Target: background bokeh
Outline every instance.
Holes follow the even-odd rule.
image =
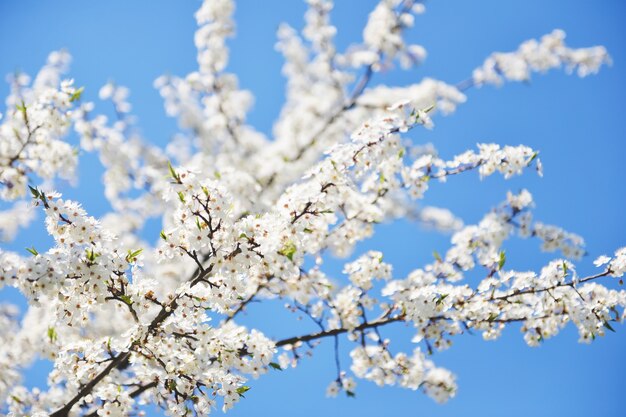
[[[527,188],[535,195],[537,218],[583,235],[590,254],[580,262],[579,274],[593,272],[592,260],[626,244],[626,185],[626,153],[623,102],[626,92],[626,3],[620,0],[474,0],[428,1],[426,14],[418,17],[407,38],[426,47],[429,55],[424,65],[416,69],[377,74],[373,82],[400,85],[416,82],[427,75],[452,83],[466,79],[490,52],[515,50],[520,42],[560,28],[566,30],[570,47],[605,45],[614,59],[613,66],[582,80],[559,71],[534,75],[531,83],[469,90],[468,101],[449,117],[436,117],[433,132],[418,129],[409,133],[416,142],[433,142],[447,158],[482,141],[516,145],[522,143],[540,150],[545,169],[544,179],[530,173],[507,182],[495,177],[480,181],[475,174],[460,176],[443,185],[434,184],[424,203],[449,207],[467,223],[478,221],[487,210],[505,198],[506,191]],[[497,342],[484,342],[479,334],[458,337],[450,350],[433,356],[438,365],[449,367],[458,376],[459,394],[446,405],[438,405],[421,393],[392,387],[380,388],[360,380],[356,398],[325,399],[325,387],[335,377],[331,343],[324,343],[296,369],[270,373],[257,380],[230,416],[404,415],[419,416],[626,416],[626,399],[623,394],[626,339],[626,328],[616,324],[616,331],[590,345],[577,344],[577,333],[571,328],[537,348],[527,348],[517,327],[510,327]],[[0,0],[0,74],[8,74],[18,69],[34,75],[52,49],[67,48],[74,57],[70,76],[86,88],[83,98],[96,101],[99,87],[111,79],[130,88],[134,113],[146,140],[164,145],[175,130],[175,122],[165,117],[160,98],[151,83],[162,73],[183,75],[195,68],[193,12],[200,6],[198,0],[18,1]],[[230,71],[239,75],[242,87],[253,91],[257,99],[248,121],[268,134],[283,101],[282,58],[274,51],[275,31],[282,20],[301,28],[304,3],[296,0],[240,0],[237,5],[237,37],[231,41]],[[355,255],[367,249],[383,249],[398,278],[432,259],[433,248],[444,253],[449,237],[422,230],[408,222],[381,225],[376,238],[361,245]],[[81,201],[91,214],[98,216],[109,210],[99,183],[102,171],[94,155],[82,155],[78,185],[61,184],[65,197]],[[276,337],[305,333],[315,328],[282,309],[280,300],[272,306],[254,305],[242,322],[257,326]],[[362,28],[374,0],[337,0],[332,19],[339,29],[337,40],[340,49],[360,40]],[[541,254],[536,241],[513,241],[507,245],[507,267],[536,271],[556,254]],[[20,251],[34,243],[40,252],[50,244],[39,223],[2,248]],[[38,361],[27,373],[27,386],[44,386],[50,364]],[[397,348],[412,349],[406,338],[410,330],[397,325],[382,332],[387,337],[400,337]],[[0,299],[25,307],[19,293],[3,288]],[[146,239],[157,241],[160,225],[155,221],[143,232]],[[110,114],[108,103],[97,102],[97,109]],[[340,271],[340,261],[331,261],[330,271]],[[343,341],[343,363],[347,366],[347,343]],[[9,86],[2,84],[0,95],[5,97]]]

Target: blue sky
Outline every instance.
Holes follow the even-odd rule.
[[[561,28],[568,32],[567,42],[574,47],[604,44],[613,57],[614,65],[585,80],[559,71],[534,76],[530,85],[517,84],[469,90],[468,101],[452,117],[437,117],[435,131],[416,130],[411,135],[415,141],[435,143],[445,157],[461,152],[479,142],[528,145],[540,150],[545,169],[544,179],[530,174],[506,182],[496,177],[481,181],[472,173],[432,187],[424,203],[449,207],[470,224],[505,197],[506,191],[527,188],[536,196],[536,217],[583,235],[590,254],[580,262],[579,273],[589,273],[593,259],[626,244],[625,187],[626,126],[620,104],[626,94],[626,30],[623,24],[626,3],[618,0],[553,0],[450,0],[427,2],[427,13],[417,18],[415,28],[408,33],[409,40],[424,45],[430,54],[424,65],[416,69],[377,75],[374,81],[398,85],[416,82],[426,75],[453,83],[463,80],[492,51],[514,50],[521,41]],[[616,334],[610,334],[591,345],[580,345],[572,328],[535,349],[525,346],[518,328],[512,326],[498,342],[483,342],[481,336],[460,336],[449,351],[435,354],[434,361],[458,374],[459,395],[446,405],[438,405],[420,393],[390,387],[382,389],[360,381],[356,398],[325,399],[324,389],[333,377],[332,344],[325,343],[297,369],[271,373],[250,384],[254,387],[229,415],[317,416],[356,415],[363,417],[384,415],[441,416],[623,416],[626,410],[622,387],[625,366],[626,328],[618,325]],[[183,75],[195,68],[193,13],[199,5],[198,0],[20,1],[0,0],[0,74],[20,69],[34,75],[52,49],[67,48],[74,57],[70,76],[86,88],[84,98],[97,101],[97,89],[110,79],[131,89],[131,101],[146,139],[163,145],[174,131],[175,123],[165,117],[159,95],[152,87],[153,79],[164,73]],[[275,30],[282,20],[300,28],[305,4],[297,0],[241,0],[236,13],[238,36],[232,42],[230,71],[238,73],[242,87],[252,90],[257,99],[248,121],[268,133],[283,101],[282,59],[274,50]],[[449,239],[400,222],[381,226],[377,238],[360,246],[359,251],[372,248],[384,250],[398,277],[431,260],[433,248],[443,253]],[[374,0],[338,0],[332,19],[339,28],[338,43],[340,49],[360,39],[361,29]],[[79,188],[64,187],[65,197],[80,200],[93,215],[101,215],[107,208],[98,185],[101,172],[89,154],[81,163]],[[279,303],[272,307],[253,306],[244,321],[266,330],[270,336],[284,336],[313,330],[283,311]],[[538,269],[554,256],[540,253],[536,242],[516,241],[507,246],[507,265],[521,270]],[[48,241],[40,231],[28,231],[7,248],[21,251],[34,243],[42,251]],[[403,338],[409,331],[398,325],[385,331],[385,336],[400,336],[399,347],[411,348]],[[43,384],[45,366],[39,364],[29,374],[29,384]],[[15,293],[3,289],[0,299],[16,299]],[[5,96],[9,87],[0,85],[0,95]],[[159,225],[145,233],[158,235]]]

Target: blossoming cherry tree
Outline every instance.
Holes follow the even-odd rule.
[[[432,129],[434,114],[452,114],[471,88],[529,79],[531,73],[561,68],[585,77],[611,61],[604,47],[573,49],[565,45],[565,34],[558,30],[520,45],[514,52],[492,54],[463,82],[454,86],[431,78],[403,87],[369,86],[378,73],[397,64],[409,68],[420,64],[427,54],[422,46],[407,44],[402,35],[425,6],[411,0],[381,0],[369,15],[361,42],[340,53],[334,46],[335,27],[330,23],[331,0],[309,0],[302,33],[286,25],[279,26],[277,48],[285,57],[286,101],[269,138],[245,122],[253,96],[238,87],[236,75],[226,72],[228,58],[226,40],[234,31],[232,0],[205,0],[196,14],[197,70],[183,77],[163,76],[155,81],[169,115],[176,117],[181,131],[164,150],[141,139],[133,127],[127,88],[110,83],[100,89],[100,99],[112,101],[118,119],[99,115],[72,81],[64,78],[71,57],[64,51],[53,52],[35,78],[15,73],[0,129],[0,196],[8,208],[0,214],[0,231],[9,240],[33,220],[32,203],[45,215],[45,225],[55,244],[45,251],[35,243],[26,254],[0,250],[0,285],[17,288],[29,301],[23,318],[8,303],[0,306],[0,409],[12,416],[129,416],[151,402],[170,415],[207,416],[214,408],[231,409],[262,374],[297,366],[321,342],[334,343],[338,369],[327,389],[328,395],[354,395],[358,378],[420,391],[443,403],[458,391],[453,373],[435,364],[433,352],[450,347],[454,338],[471,330],[496,340],[509,323],[520,323],[525,342],[533,347],[570,324],[577,327],[581,342],[591,342],[623,318],[626,293],[601,285],[626,273],[626,247],[596,260],[597,274],[580,277],[573,262],[585,254],[582,237],[533,219],[531,192],[508,193],[503,202],[476,224],[465,225],[445,208],[416,205],[433,185],[465,175],[514,177],[528,171],[543,173],[536,149],[483,143],[448,160],[440,157],[435,149],[407,139],[420,128]],[[381,251],[367,251],[344,265],[344,279],[324,272],[327,257],[348,258],[360,241],[373,238],[377,223],[405,217],[452,234],[449,249],[405,276],[396,276]],[[76,203],[54,191],[55,180],[73,178],[81,153],[95,152],[104,167],[103,183],[111,211],[97,220]],[[263,327],[245,328],[238,321],[252,301],[287,303],[289,309],[311,319],[319,329],[278,340],[266,336]],[[503,244],[513,236],[537,240],[543,249],[560,256],[535,273],[508,269]],[[21,386],[21,373],[37,358],[53,362],[46,390]],[[384,334],[385,325],[403,321],[415,348],[403,353]],[[147,237],[140,232],[150,218],[161,218],[163,230]],[[339,363],[339,344],[349,346],[351,363]]]

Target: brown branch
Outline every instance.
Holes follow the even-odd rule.
[[[82,387],[76,395],[60,409],[50,414],[50,417],[67,417],[73,406],[77,404],[81,399],[90,394],[94,387],[114,369],[129,359],[131,354],[131,350],[118,354],[105,369],[100,372],[97,376],[88,383]],[[148,326],[146,337],[161,325],[161,323],[175,311],[177,307],[177,297],[166,306],[163,307],[159,313]],[[194,272],[194,277],[191,282],[191,286],[195,285],[207,276],[212,271],[212,265],[203,271],[198,268]]]
[[[401,321],[405,319],[405,315],[395,315],[397,316],[380,318],[370,322],[366,322],[352,329],[341,328],[323,331],[306,335],[299,336],[283,339],[276,342],[274,346],[279,347],[287,345],[292,345],[301,342],[309,342],[318,339],[333,336],[335,336],[352,331],[361,331],[370,328],[374,328],[395,322]]]
[[[73,406],[92,391],[94,387],[114,369],[130,357],[130,350],[117,355],[105,369],[100,372],[97,376],[88,383],[82,387],[76,395],[60,409],[50,415],[50,417],[67,417]]]
[[[130,393],[129,395],[131,398],[135,398],[139,396],[146,391],[157,386],[159,384],[155,381],[152,382],[145,385],[138,386],[135,390]],[[94,411],[86,415],[85,417],[97,417],[97,410]]]
[[[571,281],[557,284],[550,287],[542,288],[532,288],[525,290],[517,290],[512,293],[496,297],[489,298],[488,301],[504,300],[508,300],[508,298],[529,294],[535,294],[544,292],[563,287],[571,287],[575,289],[575,285],[582,283],[595,280],[608,275],[612,272],[608,269],[603,272],[598,274],[586,277],[576,281]]]

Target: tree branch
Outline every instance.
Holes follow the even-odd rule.
[[[403,315],[397,315],[392,317],[383,317],[370,322],[363,323],[353,329],[348,329],[344,328],[328,330],[306,335],[298,336],[280,340],[275,343],[276,347],[291,345],[301,342],[308,342],[314,340],[332,336],[335,336],[352,331],[361,331],[370,328],[374,328],[395,322],[404,320],[405,316]]]

